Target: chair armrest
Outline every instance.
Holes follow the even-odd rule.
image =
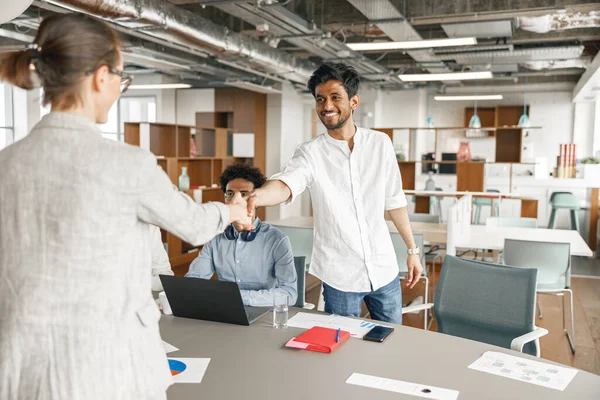
[[[303,309],[312,310],[315,308],[315,305],[311,303],[305,303],[303,307],[302,307]]]
[[[510,349],[515,351],[522,352],[523,348],[525,344],[535,340],[549,333],[547,329],[541,328],[536,327],[534,331],[527,333],[512,340],[511,344]]]
[[[402,314],[414,312],[431,309],[434,305],[433,303],[425,303],[427,304],[422,304],[418,305],[403,307],[402,310]]]

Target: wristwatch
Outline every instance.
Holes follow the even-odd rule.
[[[409,255],[411,255],[416,254],[416,255],[420,254],[420,249],[418,246],[413,249],[408,249],[408,251],[407,251]]]

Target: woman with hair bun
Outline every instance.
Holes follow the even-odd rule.
[[[28,90],[38,78],[44,90],[44,104],[51,104],[51,112],[36,125],[28,136],[0,152],[0,400],[21,399],[165,399],[171,376],[158,329],[159,312],[151,295],[151,224],[160,226],[194,245],[205,243],[235,220],[251,228],[244,201],[240,196],[234,204],[211,203],[199,205],[176,190],[151,153],[140,148],[104,139],[96,125],[105,123],[111,107],[132,80],[124,71],[118,34],[104,22],[77,13],[48,17],[41,23],[34,42],[26,49],[0,58],[0,80]]]

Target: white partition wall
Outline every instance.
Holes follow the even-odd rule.
[[[448,210],[447,235],[446,254],[454,256],[456,255],[456,246],[457,238],[461,235],[467,233],[471,225],[472,201],[472,195],[468,194],[462,197],[453,204]]]

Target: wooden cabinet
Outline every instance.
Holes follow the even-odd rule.
[[[479,116],[482,128],[496,127],[495,120],[496,112],[496,108],[492,107],[477,107],[477,115]],[[465,109],[465,113],[464,126],[467,128],[471,118],[474,114],[474,107],[470,107]]]
[[[477,113],[481,121],[482,128],[495,128],[495,131],[490,132],[489,136],[496,136],[495,157],[495,162],[503,162],[518,163],[522,162],[522,147],[523,143],[522,134],[522,128],[518,127],[519,120],[524,111],[523,105],[516,105],[514,106],[505,106],[485,107],[477,108]],[[464,127],[468,127],[470,119],[474,113],[474,108],[465,108],[465,116]],[[529,116],[529,107],[527,107],[527,112]]]
[[[457,174],[457,191],[484,192],[485,163],[481,162],[460,162],[456,164]]]
[[[402,186],[404,190],[415,190],[416,163],[417,162],[411,161],[400,161],[398,163],[401,175],[402,182]]]
[[[505,162],[520,163],[522,158],[522,130],[519,128],[514,129],[508,128],[497,128],[496,133],[496,141],[495,154],[496,162]]]
[[[233,129],[156,123],[125,123],[125,142],[134,145],[146,148],[157,156],[168,157],[181,157],[186,158],[190,157],[190,149],[191,139],[194,138],[198,156],[226,158],[232,156],[229,147],[229,137],[234,131]]]

